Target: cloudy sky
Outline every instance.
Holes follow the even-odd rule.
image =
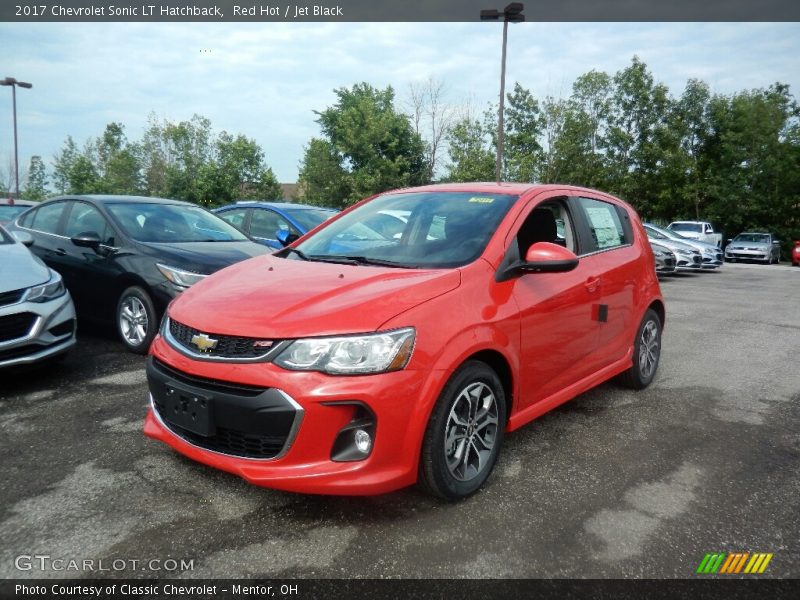
[[[32,23],[0,24],[0,75],[34,83],[33,90],[17,90],[21,166],[26,166],[31,155],[40,154],[49,162],[69,134],[80,144],[102,132],[106,122],[123,122],[130,139],[139,139],[150,112],[173,121],[187,120],[195,113],[208,117],[216,130],[242,133],[257,140],[280,181],[295,182],[305,143],[319,132],[313,110],[322,110],[334,102],[333,89],[364,81],[380,87],[392,84],[402,102],[411,83],[434,77],[445,82],[450,103],[482,106],[497,98],[501,31],[499,23],[265,23],[243,24],[165,23]],[[673,94],[679,95],[689,77],[705,79],[715,92],[726,93],[784,81],[796,95],[800,86],[800,23],[687,24],[525,23],[510,28],[507,82],[518,81],[538,95],[568,96],[575,77],[594,68],[612,73],[626,66],[635,53],[647,63],[657,80],[668,85]],[[0,172],[7,169],[13,153],[11,89],[0,87]]]

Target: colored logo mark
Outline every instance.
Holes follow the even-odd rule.
[[[697,569],[696,573],[701,574],[759,574],[764,573],[773,556],[773,553],[755,553],[744,552],[740,553],[707,553]]]

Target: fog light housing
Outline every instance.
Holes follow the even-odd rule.
[[[367,406],[360,402],[347,402],[325,403],[329,406],[336,406],[349,405],[353,413],[351,420],[340,430],[334,442],[331,452],[331,460],[337,462],[353,462],[363,460],[370,456],[374,443],[376,427],[376,420],[374,414]]]

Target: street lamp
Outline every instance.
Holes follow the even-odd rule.
[[[17,132],[16,103],[16,87],[31,89],[33,84],[19,81],[12,77],[7,77],[0,81],[0,86],[12,86],[13,117],[14,137],[15,174],[15,179],[16,197],[18,200],[20,196],[19,185],[18,151]]]
[[[508,22],[517,23],[525,21],[525,17],[522,13],[524,5],[518,2],[512,2],[506,6],[503,12],[493,9],[481,10],[480,15],[481,21],[497,21],[502,17],[504,23],[503,34],[501,71],[500,92],[500,99],[498,119],[497,140],[496,169],[496,181],[499,185],[501,177],[501,167],[504,141],[503,130],[503,121],[505,86],[506,54]]]

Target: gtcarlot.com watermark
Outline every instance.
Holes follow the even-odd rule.
[[[94,559],[53,557],[49,555],[39,554],[27,555],[23,554],[16,557],[14,561],[15,568],[20,571],[75,572],[144,571],[173,573],[194,570],[194,559],[125,559],[121,558],[111,559]]]

